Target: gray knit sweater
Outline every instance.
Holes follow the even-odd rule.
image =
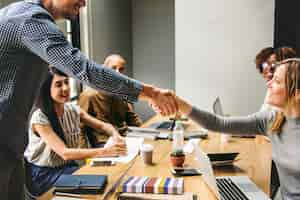
[[[287,118],[285,123],[282,128],[282,132],[278,134],[269,133],[268,128],[274,119],[276,114],[267,110],[261,111],[248,116],[240,117],[222,117],[193,107],[192,111],[189,116],[194,121],[204,127],[213,131],[234,134],[260,134],[268,136],[270,138],[272,145],[272,156],[277,166],[281,185],[281,192],[283,200],[300,200],[300,129],[300,118]]]

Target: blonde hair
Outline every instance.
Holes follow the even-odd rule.
[[[291,59],[286,59],[279,63],[277,64],[280,65],[284,65],[286,68],[285,80],[285,84],[287,100],[287,105],[285,106],[289,107],[293,106],[293,103],[296,98],[296,92],[300,85],[299,75],[300,73],[300,59],[298,58],[289,58]],[[286,119],[286,118],[283,112],[278,112],[276,115],[275,119],[270,128],[271,132],[276,133],[280,133],[283,125],[285,123]]]

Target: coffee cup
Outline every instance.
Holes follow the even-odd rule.
[[[151,165],[152,164],[153,150],[154,149],[152,145],[150,144],[143,144],[140,148],[140,153],[141,157],[145,164]]]

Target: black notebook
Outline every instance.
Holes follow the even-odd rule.
[[[105,175],[63,175],[58,178],[58,179],[54,185],[54,193],[60,193],[81,194],[100,194],[104,192],[105,187],[107,183],[107,176]]]

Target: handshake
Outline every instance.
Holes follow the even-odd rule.
[[[182,115],[187,115],[191,112],[192,108],[191,104],[182,98],[177,96],[173,91],[162,89],[149,85],[144,85],[144,87],[141,93],[140,92],[139,100],[146,101],[155,111],[163,116],[177,115],[184,114]]]

